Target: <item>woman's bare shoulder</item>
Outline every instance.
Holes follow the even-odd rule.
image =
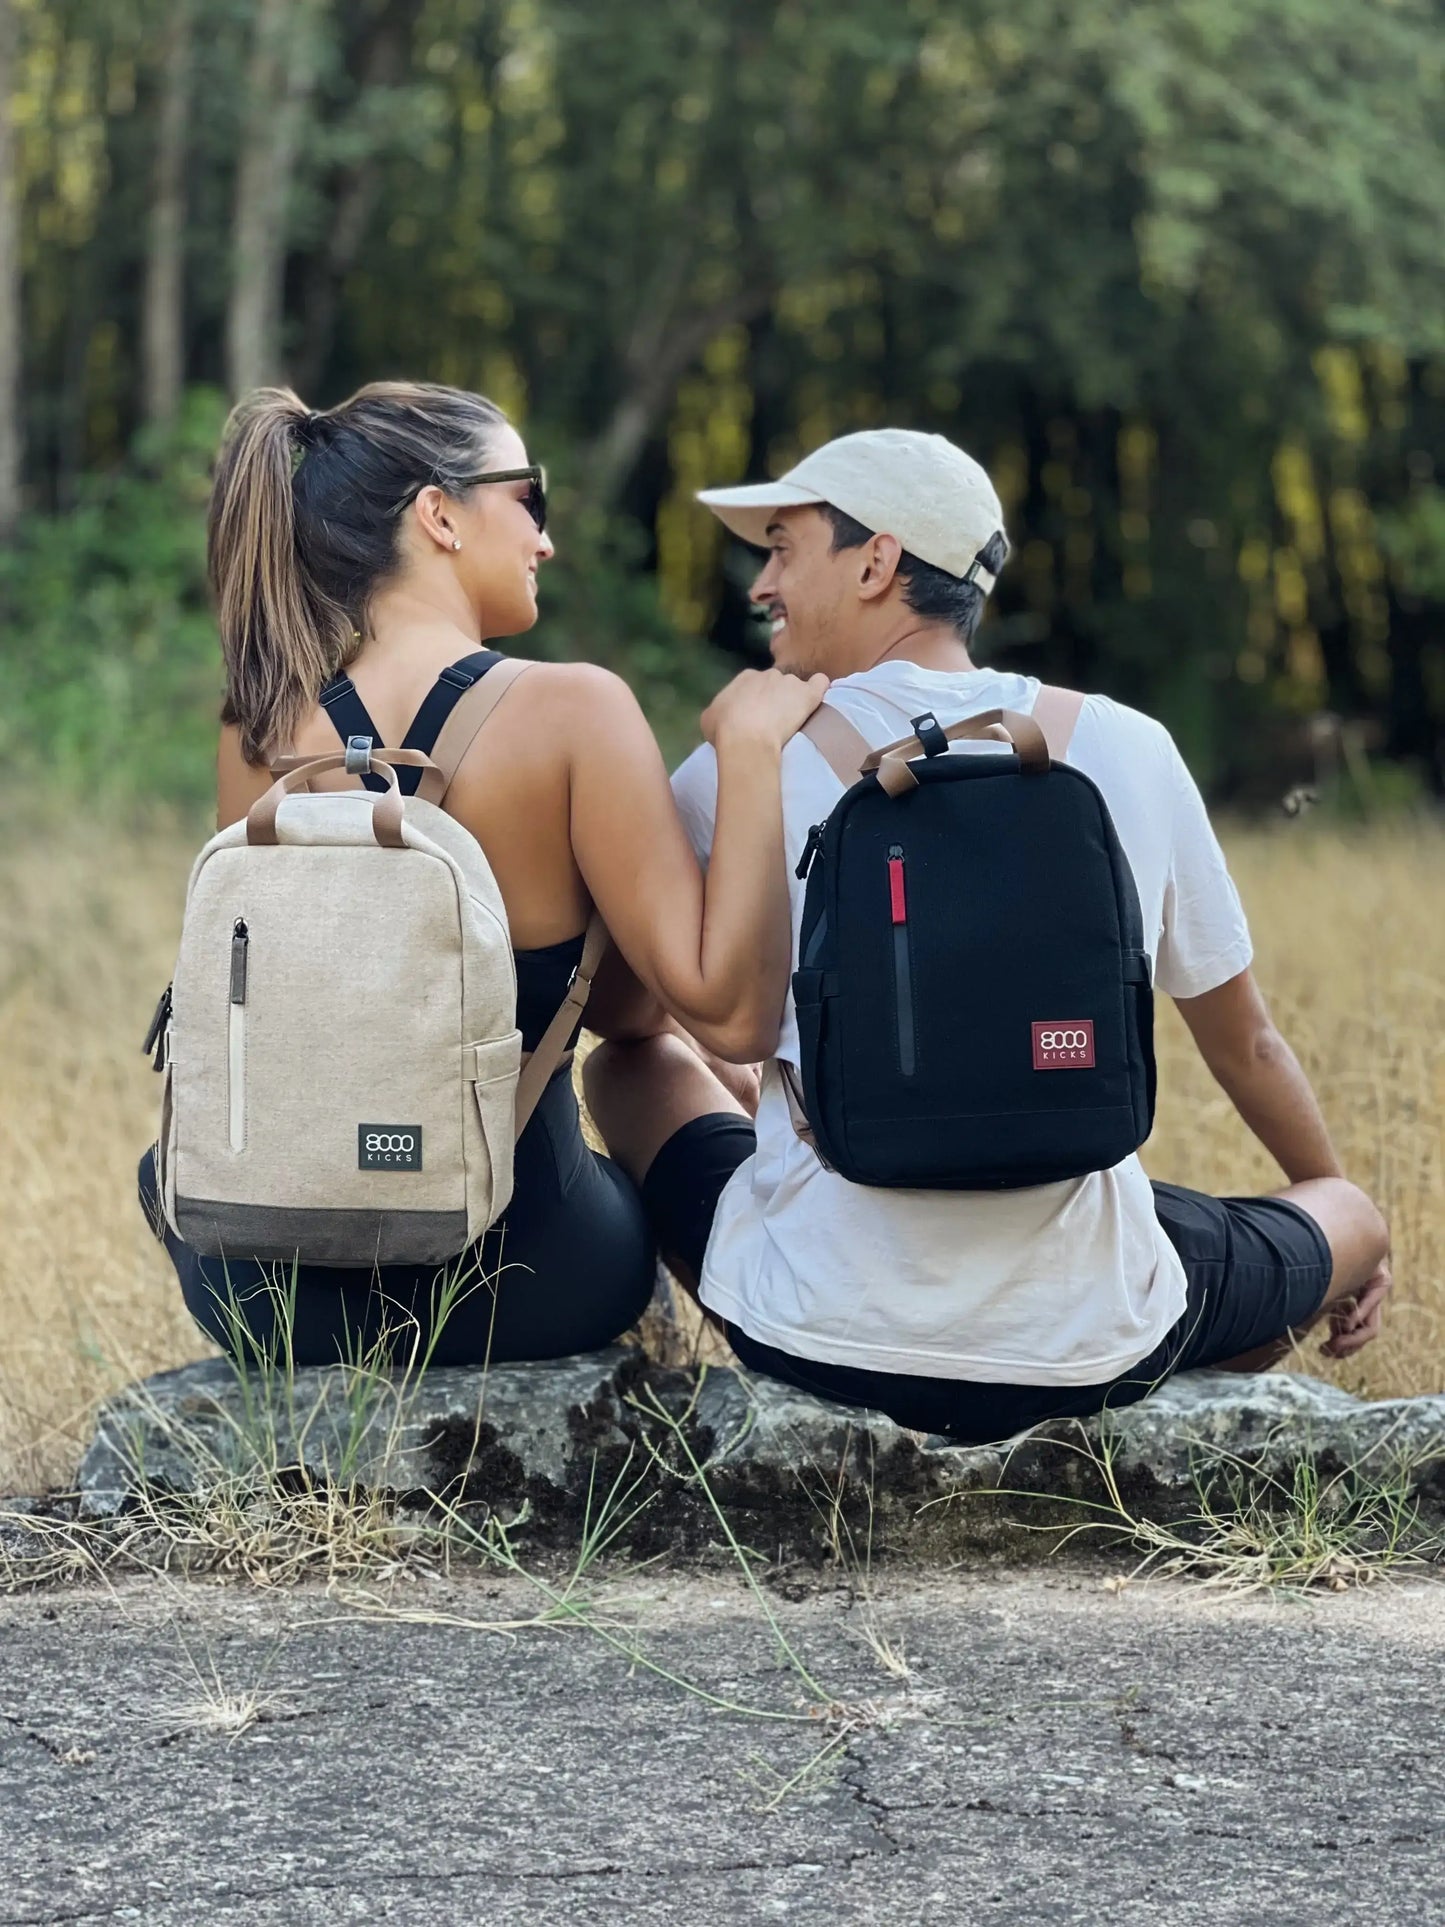
[[[517,690],[534,702],[548,702],[587,713],[600,704],[610,713],[638,710],[637,698],[621,675],[600,665],[584,661],[534,662],[528,674],[519,680]]]
[[[503,733],[521,741],[531,736],[548,741],[572,769],[612,751],[630,758],[654,739],[637,698],[621,675],[589,662],[537,662],[509,691],[495,718]]]

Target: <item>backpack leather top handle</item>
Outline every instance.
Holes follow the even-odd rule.
[[[288,766],[273,785],[252,806],[246,817],[248,845],[278,845],[277,815],[282,801],[307,785],[311,777],[346,767],[347,751],[341,750],[318,757],[281,759]],[[397,766],[417,767],[427,772],[434,768],[430,758],[416,750],[372,750],[369,760],[370,767],[386,777],[389,786],[386,794],[377,799],[370,814],[375,841],[384,848],[402,848],[403,799],[396,774]]]
[[[815,710],[802,729],[845,788],[850,787],[860,775],[870,754],[870,745],[852,723],[825,701]],[[1041,686],[1032,717],[1044,734],[1052,760],[1063,762],[1086,697],[1082,693],[1045,685]]]
[[[1047,772],[1050,766],[1049,745],[1040,726],[1032,717],[1014,711],[998,709],[987,711],[954,725],[942,732],[949,742],[965,740],[997,740],[1010,744],[1019,758],[1021,769],[1031,773]],[[917,778],[909,765],[912,760],[926,756],[925,747],[916,735],[871,752],[862,764],[863,774],[874,770],[885,793],[896,797],[917,786]]]

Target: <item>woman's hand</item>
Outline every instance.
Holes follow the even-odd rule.
[[[827,694],[830,679],[818,673],[805,681],[771,667],[765,670],[744,670],[722,689],[700,717],[704,739],[716,748],[724,738],[742,738],[762,742],[778,752],[800,730]]]
[[[568,699],[554,713],[571,746],[570,787],[572,846],[583,880],[623,957],[645,989],[713,1054],[732,1063],[756,1063],[772,1054],[787,993],[792,948],[788,869],[784,853],[781,775],[783,746],[813,712],[829,685],[822,675],[805,682],[773,670],[739,675],[711,706],[706,724],[718,764],[718,800],[713,841],[705,880],[674,805],[659,750],[632,693],[616,678],[587,664],[556,665]]]

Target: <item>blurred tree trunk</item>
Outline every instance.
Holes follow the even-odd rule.
[[[20,407],[21,328],[18,163],[11,112],[18,57],[18,19],[13,0],[0,0],[0,540],[12,531],[19,514],[23,446]]]
[[[378,142],[342,169],[333,185],[327,240],[308,261],[303,293],[303,337],[296,364],[296,379],[301,392],[309,398],[322,382],[335,337],[342,290],[363,245],[382,181],[386,149]],[[366,26],[353,67],[362,111],[382,93],[399,86],[409,73],[412,42],[427,0],[382,0]]]
[[[683,313],[674,288],[690,261],[663,264],[651,295],[643,302],[624,356],[624,385],[611,414],[593,445],[587,467],[589,490],[598,501],[610,506],[620,497],[643,451],[671,407],[680,382],[715,337],[729,326],[753,320],[766,309],[772,297],[772,287],[758,282],[693,313]]]
[[[154,164],[143,305],[143,416],[148,425],[167,425],[175,419],[184,379],[184,253],[186,206],[186,159],[192,71],[192,0],[173,0],[163,56],[161,98]]]
[[[248,77],[231,242],[231,288],[226,324],[227,381],[234,396],[279,378],[282,364],[281,324],[288,207],[306,112],[317,78],[319,27],[326,0],[258,0]]]

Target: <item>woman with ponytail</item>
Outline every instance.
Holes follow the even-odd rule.
[[[400,745],[438,675],[491,642],[527,632],[537,620],[539,568],[551,557],[543,478],[501,410],[481,397],[443,386],[375,383],[331,411],[311,411],[290,390],[261,389],[235,409],[222,442],[209,518],[209,559],[227,680],[217,769],[219,826],[236,822],[269,787],[278,756],[335,752],[346,704],[360,703],[382,743]],[[791,956],[780,793],[781,750],[819,701],[826,683],[749,670],[724,689],[702,719],[721,772],[717,840],[704,878],[675,810],[662,758],[635,698],[617,676],[591,664],[541,662],[517,679],[460,764],[444,805],[482,844],[506,904],[517,966],[518,1022],[530,1050],[562,1000],[595,908],[614,940],[588,1009],[588,1027],[613,1038],[649,1036],[677,1021],[710,1052],[738,1063],[765,1057],[774,1045]],[[386,1266],[368,1273],[301,1264],[281,1292],[259,1263],[207,1261],[163,1229],[189,1308],[205,1330],[231,1351],[284,1349],[296,1364],[329,1363],[411,1318],[433,1363],[554,1357],[607,1344],[636,1321],[652,1290],[654,1254],[637,1193],[617,1166],[585,1146],[570,1075],[560,1071],[517,1146],[513,1204],[479,1249],[460,1256],[474,1281],[437,1321],[435,1268]],[[153,1155],[141,1164],[141,1197],[159,1225]],[[317,777],[315,787],[355,787],[356,776]]]

